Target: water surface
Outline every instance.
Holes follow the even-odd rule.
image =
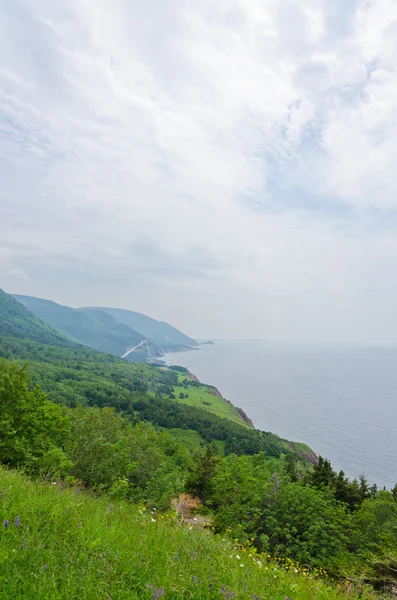
[[[185,366],[206,383],[215,385],[225,397],[245,410],[258,429],[270,431],[288,439],[305,442],[318,453],[330,459],[335,469],[342,469],[351,477],[356,477],[364,471],[371,483],[392,487],[397,481],[397,349],[361,348],[286,344],[262,342],[229,342],[218,342],[213,346],[203,346],[197,351],[168,354],[164,359],[169,363]]]

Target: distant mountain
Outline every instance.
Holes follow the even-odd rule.
[[[76,346],[74,341],[64,336],[58,331],[46,323],[36,317],[22,304],[4,291],[0,290],[0,338],[5,337],[10,337],[20,339],[28,339],[43,344],[54,345],[66,347]]]
[[[144,335],[118,321],[109,314],[98,309],[83,310],[67,307],[48,300],[22,295],[12,295],[16,300],[22,304],[34,315],[80,342],[94,349],[118,356],[124,355],[132,348],[138,346],[143,350],[139,353],[146,356],[149,345]],[[163,354],[152,349],[152,354]],[[130,359],[134,358],[132,350],[129,354]]]
[[[159,346],[164,350],[180,349],[186,347],[192,347],[197,346],[197,341],[187,336],[174,327],[165,322],[154,319],[140,313],[124,309],[111,308],[107,307],[96,307],[95,309],[105,312],[115,318],[119,322],[140,332],[151,342]],[[92,310],[92,307],[83,309],[84,310]]]

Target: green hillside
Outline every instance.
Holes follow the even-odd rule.
[[[107,313],[122,323],[139,331],[150,341],[158,345],[165,350],[175,347],[183,346],[188,347],[197,346],[197,341],[187,336],[172,326],[165,322],[159,321],[149,317],[143,314],[128,310],[105,307],[97,307],[97,309]]]
[[[320,572],[279,563],[198,528],[184,524],[173,514],[154,514],[144,508],[104,497],[96,498],[73,488],[67,490],[61,485],[33,483],[16,472],[8,472],[0,468],[0,489],[2,496],[0,507],[1,521],[9,524],[0,530],[0,597],[18,600],[54,599],[67,600],[82,598],[89,600],[117,599],[156,600],[161,597],[165,600],[237,598],[243,600],[327,600],[358,599],[358,594],[344,586],[340,587],[318,577]],[[371,593],[365,593],[360,598],[372,598]]]
[[[28,310],[23,305],[8,294],[0,289],[0,339],[9,336],[19,339],[28,339],[42,344],[55,345],[62,347],[71,347],[75,345],[72,340],[66,338],[60,333],[44,322],[38,319]]]
[[[178,380],[173,393],[178,402],[207,410],[222,418],[224,418],[244,426],[249,427],[249,424],[243,422],[235,407],[224,400],[224,399],[214,387],[206,385],[191,379],[187,370],[184,372],[178,372]]]
[[[84,406],[115,407],[134,420],[141,419],[159,427],[196,431],[205,442],[215,441],[224,442],[226,455],[233,452],[253,454],[262,450],[272,456],[279,456],[286,451],[285,442],[275,435],[250,429],[240,418],[236,410],[227,405],[230,419],[218,416],[220,404],[224,401],[216,397],[216,405],[197,405],[196,399],[192,397],[192,406],[177,402],[175,391],[179,384],[177,371],[138,363],[127,363],[117,358],[74,343],[61,335],[35,317],[13,298],[3,292],[2,308],[8,323],[7,335],[0,336],[0,357],[27,362],[33,382],[40,385],[53,401],[68,406]],[[51,332],[48,343],[41,343],[45,332]],[[10,306],[16,311],[16,319],[10,318]],[[40,343],[30,334],[35,331]],[[0,311],[0,323],[4,314]]]
[[[15,294],[13,297],[20,302],[37,317],[84,344],[92,348],[118,356],[123,355],[128,349],[141,343],[146,338],[142,334],[119,322],[110,315],[99,310],[83,311],[60,305],[48,300]]]
[[[0,470],[0,598],[158,598],[161,589],[165,598],[244,598],[312,599],[371,597],[367,584],[375,585],[384,599],[397,584],[397,487],[390,491],[377,489],[363,478],[350,482],[342,472],[336,473],[327,460],[320,458],[314,467],[304,458],[311,450],[215,414],[223,400],[217,396],[211,405],[210,386],[186,382],[186,371],[127,362],[70,341],[39,320],[4,293],[0,305],[0,322],[5,325],[0,340],[0,430],[0,463],[9,469],[19,469],[44,484],[34,483],[15,473]],[[174,505],[178,510],[178,519],[168,516]],[[324,569],[337,583],[324,579]],[[192,390],[192,406],[184,403]],[[175,397],[180,388],[185,398]]]

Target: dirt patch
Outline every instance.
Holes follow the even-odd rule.
[[[203,505],[198,497],[194,498],[188,494],[178,494],[180,495],[171,502],[179,516],[183,517],[183,521],[188,524],[194,526],[209,527],[211,524],[211,517],[197,514]]]

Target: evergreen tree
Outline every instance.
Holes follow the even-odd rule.
[[[191,494],[199,497],[201,500],[206,501],[211,496],[213,487],[213,478],[220,459],[217,455],[215,443],[213,441],[202,450],[194,466],[189,469],[189,473],[186,482],[186,490]]]

